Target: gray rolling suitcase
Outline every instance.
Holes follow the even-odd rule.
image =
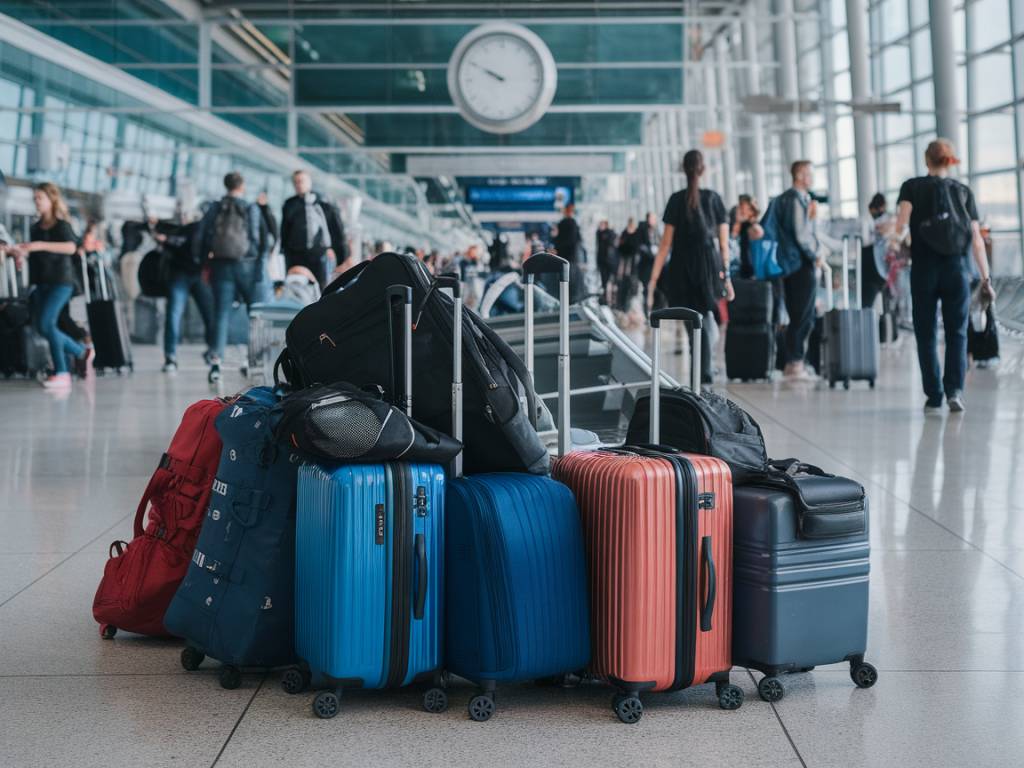
[[[852,682],[862,688],[872,687],[877,679],[877,670],[863,660],[867,641],[869,576],[868,501],[861,486],[855,481],[822,473],[816,467],[786,462],[787,469],[763,484],[734,487],[733,663],[765,673],[757,688],[762,699],[773,702],[782,698],[785,691],[780,674],[808,671],[818,665],[849,662]]]
[[[873,389],[878,375],[879,355],[878,321],[873,308],[850,308],[849,263],[849,236],[843,236],[843,295],[842,308],[831,309],[824,316],[822,350],[823,375],[832,389],[840,381],[848,390],[852,381],[866,380]],[[856,238],[856,291],[860,290],[861,278],[861,255],[860,238]],[[831,283],[828,288],[831,292]]]

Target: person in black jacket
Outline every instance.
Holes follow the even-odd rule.
[[[296,194],[283,204],[280,239],[285,258],[286,267],[305,266],[313,272],[322,288],[327,285],[327,258],[334,258],[340,265],[347,257],[347,247],[343,224],[338,210],[312,190],[312,181],[309,173],[300,169],[292,175]]]
[[[563,218],[559,221],[553,243],[557,254],[571,263],[575,263],[577,259],[581,238],[578,225],[574,218],[575,208],[574,203],[570,203],[565,206],[563,213]]]
[[[81,361],[84,371],[88,372],[90,362],[94,354],[93,349],[77,342],[59,329],[57,323],[61,311],[71,298],[74,288],[74,277],[72,257],[78,247],[77,239],[69,221],[69,212],[59,189],[54,183],[46,182],[34,186],[34,201],[39,217],[30,227],[31,241],[14,247],[13,252],[18,260],[28,257],[30,282],[36,287],[31,297],[32,323],[38,333],[48,341],[55,372],[42,383],[46,389],[68,390],[71,386],[71,377],[68,368],[68,356]]]
[[[215,343],[215,325],[213,292],[203,273],[205,263],[198,258],[193,242],[198,235],[199,221],[185,222],[170,233],[161,236],[161,246],[167,256],[168,290],[164,335],[164,348],[165,360],[162,370],[169,373],[177,371],[177,346],[180,338],[181,322],[187,306],[189,295],[193,298],[203,320],[207,350],[203,357],[209,365]]]
[[[596,235],[596,246],[597,264],[600,275],[602,288],[602,302],[607,301],[608,287],[609,283],[616,270],[615,251],[616,233],[610,227],[607,219],[602,219],[599,223]]]
[[[277,221],[270,207],[267,193],[264,191],[257,196],[256,204],[259,210],[261,218],[261,228],[260,230],[261,242],[260,252],[266,256],[270,254],[276,244],[278,244],[280,235]]]

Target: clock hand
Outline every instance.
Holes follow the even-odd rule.
[[[472,64],[500,82],[504,82],[506,78],[495,72],[472,61]]]

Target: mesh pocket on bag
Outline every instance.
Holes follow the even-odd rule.
[[[311,433],[311,439],[317,449],[327,455],[340,459],[351,459],[363,456],[375,447],[379,439],[383,424],[371,408],[360,402],[349,400],[314,409],[309,415],[307,423]]]

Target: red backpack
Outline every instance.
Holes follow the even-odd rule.
[[[163,624],[165,612],[188,568],[206,511],[222,448],[221,440],[215,428],[215,420],[226,404],[219,400],[201,400],[187,409],[167,451],[163,456],[140,501],[134,523],[134,537],[131,542],[115,541],[110,546],[110,556],[94,599],[93,616],[100,625],[100,635],[107,639],[113,638],[118,629],[154,636],[169,636]],[[148,524],[142,526],[148,508]]]

